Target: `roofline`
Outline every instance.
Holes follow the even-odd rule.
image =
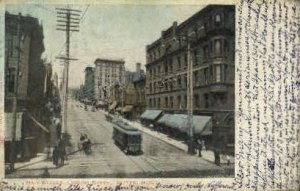
[[[107,62],[122,63],[124,63],[126,62],[122,59],[113,59],[101,58],[97,58],[95,61],[95,65],[97,61],[98,62],[102,62],[100,61]]]
[[[208,11],[213,8],[223,8],[225,7],[230,8],[234,8],[235,5],[233,4],[231,5],[208,5],[204,7],[194,14],[178,25],[177,26],[177,30],[179,30],[185,27],[185,25],[186,25],[191,22],[196,18],[203,15],[204,13],[204,12]],[[146,51],[153,48],[158,45],[159,45],[163,37],[161,36],[167,36],[166,32],[170,32],[173,25],[172,25],[165,30],[162,30],[162,35],[156,40],[150,44],[148,45],[146,45]]]

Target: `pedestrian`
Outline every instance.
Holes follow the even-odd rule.
[[[57,138],[60,139],[61,137],[61,124],[59,123],[57,123]]]
[[[215,160],[215,164],[218,166],[220,166],[220,155],[219,151],[214,151]]]
[[[202,141],[199,139],[197,139],[197,142],[198,154],[199,157],[202,157]]]
[[[66,155],[65,145],[63,141],[64,140],[60,140],[58,147],[59,154],[60,164],[58,165],[63,166],[64,164],[64,163]]]
[[[227,163],[228,167],[229,166],[231,162],[230,163],[230,159],[229,155],[226,155]]]
[[[57,166],[58,166],[59,155],[58,146],[55,146],[53,150],[52,156],[53,160],[53,164]]]

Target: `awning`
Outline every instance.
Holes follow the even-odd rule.
[[[133,108],[133,105],[127,105],[123,108],[123,112],[131,112]]]
[[[204,136],[213,134],[212,133],[212,121],[210,116],[205,116],[193,115],[193,121],[194,133],[196,134],[200,134]],[[175,128],[182,132],[187,133],[188,133],[188,116],[185,114],[175,114],[168,117],[165,123],[165,125],[171,127],[171,128]]]
[[[99,100],[97,101],[96,101],[95,105],[100,106],[105,105],[104,101]]]
[[[118,112],[122,111],[122,107],[118,107],[117,106],[116,111],[120,111]]]
[[[43,125],[39,122],[29,113],[28,112],[28,117],[29,115],[30,119],[34,120],[32,121],[34,122],[43,130],[48,133],[49,133],[49,132],[48,128]]]
[[[114,102],[110,105],[109,110],[112,110],[116,108],[117,104],[117,102],[116,101],[112,101]]]
[[[173,114],[164,114],[157,122],[157,123],[162,125],[166,125],[167,123],[170,119],[172,115]]]
[[[5,117],[5,141],[12,141],[13,133],[13,113],[4,113]],[[18,112],[16,118],[17,116],[16,124],[15,139],[16,141],[20,141],[22,136],[22,126],[23,112]]]
[[[162,112],[162,110],[146,110],[141,116],[140,118],[142,119],[153,120],[157,119],[160,115]]]

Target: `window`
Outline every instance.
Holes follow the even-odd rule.
[[[187,75],[185,75],[184,78],[184,88],[188,87],[187,86]]]
[[[178,108],[181,109],[182,109],[181,96],[179,94],[177,97]]]
[[[151,109],[152,105],[152,99],[150,97],[149,102],[149,106]]]
[[[159,97],[158,99],[158,108],[162,107],[161,106],[161,102]]]
[[[215,68],[216,76],[215,80],[217,81],[215,82],[220,82],[221,80],[221,66],[220,65],[216,65]]]
[[[181,69],[181,60],[179,56],[177,58],[178,69]]]
[[[184,99],[184,108],[188,107],[187,106],[187,96],[185,94]]]
[[[196,94],[194,96],[194,103],[193,103],[195,107],[195,108],[199,108],[199,96],[200,95]]]
[[[198,71],[195,71],[194,74],[193,78],[194,86],[198,84]]]
[[[219,40],[215,40],[215,54],[220,55],[221,53],[221,41]]]
[[[197,50],[195,50],[193,51],[194,63],[192,64],[197,65],[198,63],[198,57]]]
[[[178,87],[181,87],[182,83],[181,85],[181,76],[178,76],[177,79]]]
[[[15,69],[12,68],[8,70],[7,82],[8,86],[8,92],[12,93],[14,92],[15,80]]]
[[[154,100],[153,106],[155,109],[156,105],[156,99],[154,97],[153,102]]]
[[[168,105],[168,97],[165,97],[165,106],[167,109]]]
[[[154,82],[153,85],[153,91],[156,92],[156,82]]]
[[[166,63],[164,66],[165,74],[169,73],[168,72],[168,65]]]
[[[173,96],[171,96],[170,99],[170,108],[173,108]]]
[[[150,90],[150,94],[152,91],[152,84],[150,82],[149,86]]]
[[[205,68],[204,71],[204,84],[207,85],[209,80],[208,77],[209,79],[208,74],[208,68]]]
[[[205,108],[208,108],[209,106],[209,97],[207,93],[205,93],[204,96],[205,104]]]
[[[159,65],[157,71],[158,75],[160,75],[161,69]]]
[[[228,52],[229,50],[228,44],[227,40],[224,40],[224,52]]]
[[[207,45],[203,47],[204,58],[208,58],[209,56],[209,50]]]
[[[169,70],[172,74],[173,70],[173,66],[172,59],[170,59],[169,62]]]
[[[215,17],[215,24],[216,26],[220,26],[221,24],[221,15],[220,14],[216,14]]]
[[[173,83],[172,79],[169,79],[169,86],[170,90],[173,90]]]
[[[187,54],[185,54],[184,59],[185,63],[185,67],[187,67],[188,62],[187,58]]]

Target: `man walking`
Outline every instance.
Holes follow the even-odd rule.
[[[201,154],[202,150],[202,142],[198,137],[197,141],[198,153],[199,158],[200,157],[202,157],[202,152]]]

